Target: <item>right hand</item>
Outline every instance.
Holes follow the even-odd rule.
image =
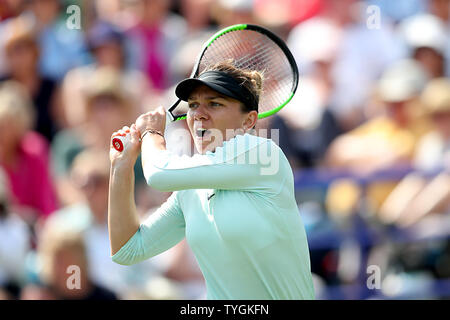
[[[110,160],[113,165],[118,164],[125,164],[134,165],[139,155],[140,151],[141,142],[140,141],[139,131],[136,129],[136,125],[132,123],[131,127],[125,126],[120,130],[117,131],[112,134],[110,144]],[[120,152],[115,149],[112,144],[112,139],[117,136],[121,136],[127,139],[124,143],[124,149]]]

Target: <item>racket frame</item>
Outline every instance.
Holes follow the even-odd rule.
[[[227,33],[240,30],[250,30],[258,32],[265,35],[277,44],[286,56],[292,68],[294,74],[293,75],[294,79],[291,90],[291,94],[285,102],[273,109],[263,112],[257,114],[259,119],[265,118],[274,114],[280,110],[289,103],[293,97],[297,89],[299,80],[299,71],[295,59],[284,41],[270,31],[260,26],[249,24],[236,24],[223,29],[214,34],[203,46],[193,68],[190,78],[194,78],[198,76],[199,68],[201,60],[209,46],[220,37]],[[176,115],[173,114],[173,110],[177,107],[182,100],[178,99],[169,109],[167,113],[169,118],[172,122],[174,121],[186,119],[186,114]]]

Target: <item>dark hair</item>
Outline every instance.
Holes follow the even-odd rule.
[[[117,43],[122,47],[124,43],[124,34],[120,30],[110,23],[102,21],[95,24],[88,33],[87,40],[88,45],[90,50],[93,51],[106,43],[113,41]]]
[[[225,60],[227,61],[220,62],[204,70],[204,72],[209,71],[221,71],[226,73],[232,77],[237,81],[259,100],[259,98],[262,92],[263,75],[261,72],[254,70],[242,69],[235,66],[233,60]],[[254,109],[242,103],[244,112],[250,112]]]
[[[8,208],[6,203],[1,201],[0,202],[0,219],[6,218],[8,212]]]

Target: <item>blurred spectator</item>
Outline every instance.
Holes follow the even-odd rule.
[[[117,293],[122,292],[126,289],[126,285],[124,277],[130,270],[122,266],[113,263],[110,257],[110,251],[107,221],[108,199],[109,159],[107,150],[102,149],[98,150],[94,149],[86,149],[75,157],[71,172],[71,179],[75,187],[75,191],[80,194],[80,201],[72,205],[57,211],[47,222],[48,227],[61,230],[83,232],[83,239],[85,243],[86,256],[88,264],[89,276],[102,286]]]
[[[115,26],[106,22],[98,21],[90,30],[88,34],[87,33],[89,48],[94,58],[94,63],[86,66],[75,68],[69,71],[64,79],[62,91],[65,116],[68,126],[71,127],[82,124],[86,119],[86,108],[84,94],[89,83],[85,80],[93,77],[97,70],[104,67],[115,68],[121,75],[121,82],[123,86],[129,93],[129,101],[135,109],[136,115],[147,111],[147,101],[152,93],[152,88],[145,75],[139,71],[129,68],[127,62],[130,58],[126,38],[123,32]]]
[[[298,25],[292,29],[287,40],[287,44],[292,52],[296,61],[300,68],[302,75],[308,75],[314,72],[314,68],[316,61],[327,61],[333,64],[341,44],[342,39],[344,32],[335,22],[327,18],[316,17],[306,21]],[[327,41],[321,41],[321,39],[327,39]]]
[[[450,29],[446,28],[444,22],[434,15],[428,14],[421,14],[409,18],[402,21],[398,28],[400,35],[404,40],[409,50],[411,57],[418,61],[427,72],[431,78],[441,77],[445,75],[446,69],[446,61],[450,56],[446,51],[449,49],[450,37]]]
[[[428,6],[428,11],[432,14],[440,18],[444,23],[448,25],[450,22],[450,1],[448,0],[430,0],[427,2]]]
[[[332,72],[335,83],[335,88],[332,99],[333,103],[333,109],[343,127],[347,130],[352,129],[366,121],[364,110],[366,101],[370,99],[372,90],[382,73],[389,65],[406,56],[405,50],[394,31],[394,25],[382,11],[380,20],[375,22],[380,24],[369,27],[369,21],[370,17],[367,11],[367,4],[361,1],[347,9],[348,17],[342,21],[350,20],[344,25],[344,33]]]
[[[36,121],[34,128],[48,139],[48,141],[51,141],[58,128],[58,122],[61,120],[57,102],[57,84],[51,79],[44,76],[39,72],[38,65],[40,50],[31,26],[27,20],[23,18],[17,18],[9,21],[4,31],[7,35],[5,43],[5,50],[8,66],[7,74],[2,76],[0,80],[7,80],[11,79],[21,83],[33,100],[33,104],[36,109]]]
[[[423,119],[414,117],[418,96],[425,85],[427,80],[427,75],[419,65],[411,60],[402,60],[394,64],[385,71],[378,84],[377,92],[382,104],[377,107],[374,117],[364,124],[352,131],[339,137],[331,146],[328,155],[328,159],[330,167],[342,168],[367,173],[401,164],[408,164],[412,158],[414,147],[419,137],[427,131],[428,127],[425,123],[418,126],[417,122],[422,123]]]
[[[124,18],[122,7],[124,1],[120,0],[96,0],[91,2],[94,7],[96,16],[98,21],[103,21],[108,22],[114,24],[120,25],[124,21],[119,21]]]
[[[3,21],[9,18],[16,17],[21,13],[22,13],[25,7],[25,1],[23,0],[5,0],[0,2],[0,21]]]
[[[35,300],[39,299],[54,300],[117,300],[116,295],[112,292],[98,285],[88,272],[89,264],[86,254],[84,242],[81,234],[73,231],[64,230],[59,230],[57,225],[47,225],[43,231],[39,241],[38,253],[41,266],[40,279],[40,284],[30,284],[23,289],[21,296],[21,300]],[[69,283],[75,286],[70,288]]]
[[[155,89],[160,90],[167,89],[173,82],[172,75],[168,73],[169,67],[174,55],[187,31],[187,27],[183,17],[170,12],[170,7],[173,0],[139,0],[134,2],[130,10],[134,13],[136,20],[134,26],[127,30],[127,34],[132,42],[136,56],[132,59],[137,63],[137,67],[145,73]]]
[[[292,31],[288,42],[292,48],[299,49],[297,53],[302,55],[302,58],[296,57],[303,63],[309,63],[308,71],[305,70],[297,93],[287,108],[283,108],[280,112],[271,119],[271,127],[279,130],[279,144],[287,156],[294,168],[301,167],[314,167],[320,164],[330,143],[341,131],[335,116],[330,110],[330,99],[333,88],[333,80],[331,74],[331,70],[337,48],[337,42],[339,38],[339,34],[335,26],[325,20],[313,19],[302,24],[302,28]],[[314,40],[318,38],[331,39],[326,42]],[[304,39],[310,36],[314,39]],[[309,42],[309,46],[302,45]]]
[[[64,13],[63,1],[59,0],[31,0],[29,7],[31,15],[29,17],[33,22],[33,28],[36,33],[40,49],[40,56],[39,67],[43,75],[60,81],[68,70],[77,66],[87,63],[89,60],[83,35],[81,30],[73,29],[69,29],[66,24],[66,20],[61,18],[61,14]]]
[[[331,168],[348,171],[358,174],[368,175],[377,171],[401,167],[406,167],[411,165],[414,150],[419,138],[429,130],[429,124],[423,116],[416,110],[420,108],[418,98],[428,79],[426,74],[419,64],[412,60],[402,60],[395,63],[384,72],[376,89],[377,96],[381,103],[375,103],[376,109],[370,120],[359,127],[337,138],[331,145],[327,153],[327,165]],[[333,213],[351,211],[355,208],[354,197],[348,196],[349,190],[354,190],[337,182],[328,191],[329,202],[328,207]],[[383,183],[373,183],[368,190],[368,200],[373,208],[378,208],[396,184],[392,181]]]
[[[48,142],[38,133],[30,130],[32,126],[34,113],[30,99],[20,84],[9,81],[0,84],[0,164],[6,172],[11,186],[12,202],[17,207],[13,210],[32,224],[38,218],[47,216],[57,209],[58,204],[49,168]]]
[[[426,5],[432,1],[428,0],[398,0],[394,1],[388,0],[364,0],[370,5],[374,5],[380,8],[381,12],[386,15],[396,23],[409,17],[418,14],[422,13],[426,11]]]
[[[108,196],[109,166],[109,156],[107,151],[96,149],[84,149],[74,160],[71,171],[71,181],[75,186],[75,191],[81,195],[80,200],[76,203],[58,211],[47,221],[47,225],[51,225],[54,229],[82,232],[86,248],[86,255],[89,266],[89,275],[97,283],[114,292],[121,298],[142,294],[146,291],[144,284],[159,275],[159,269],[149,260],[131,267],[123,266],[115,263],[111,260],[108,227]],[[158,207],[168,197],[163,193],[155,191],[146,195],[150,198],[147,201]]]
[[[208,29],[211,23],[211,9],[213,4],[215,0],[181,0],[179,6],[180,4],[180,12],[186,20],[188,31],[190,33],[204,32],[205,29]]]
[[[254,4],[254,0],[235,0],[231,1],[221,0],[217,0],[213,3],[212,10],[212,15],[213,19],[217,22],[219,29],[235,24],[246,23],[255,23],[254,12],[253,14]]]
[[[164,275],[171,280],[181,293],[182,299],[206,299],[206,288],[203,275],[202,274],[192,251],[188,245],[185,239],[179,243],[168,251],[162,254],[166,255],[158,260],[167,259],[163,265]]]
[[[258,21],[263,21],[265,25],[269,26],[272,28],[281,27],[284,23],[289,28],[290,28],[313,17],[318,14],[324,5],[325,0],[294,0],[296,1],[288,0],[253,0],[254,4],[254,15]]]
[[[73,190],[67,182],[68,172],[74,158],[82,149],[93,147],[108,151],[110,147],[110,141],[112,133],[123,126],[129,126],[137,117],[137,112],[132,103],[132,99],[124,84],[123,74],[115,69],[110,67],[101,67],[96,69],[89,79],[84,79],[85,85],[83,95],[86,107],[86,120],[81,124],[73,128],[63,130],[58,133],[52,144],[52,154],[54,171],[58,179],[58,189],[61,200],[64,204],[73,203]],[[142,170],[137,169],[137,183],[144,181]],[[136,167],[140,169],[140,161],[137,161]]]
[[[446,77],[430,81],[422,95],[422,101],[434,124],[433,130],[420,139],[413,162],[416,169],[422,172],[408,174],[389,196],[381,209],[380,217],[387,223],[396,223],[401,226],[408,226],[417,222],[425,216],[431,213],[450,213],[450,179],[449,175],[450,165],[450,82]],[[423,173],[435,173],[437,170],[438,174],[430,180],[423,176]]]
[[[6,0],[4,1],[0,1],[0,47],[3,48],[6,35],[4,31],[5,26],[7,25],[6,21],[10,19],[18,16],[24,11],[25,7],[25,0]],[[0,74],[4,74],[7,69],[7,64],[5,60],[5,54],[4,50],[0,50]]]
[[[6,177],[0,167],[0,293],[2,290],[9,299],[19,299],[20,291],[25,279],[24,275],[24,266],[26,254],[30,247],[30,236],[28,227],[24,221],[17,215],[11,211],[9,204],[9,192],[8,188],[9,184]]]
[[[422,138],[419,142],[414,161],[415,167],[421,170],[425,170],[446,169],[450,168],[450,82],[449,78],[441,78],[430,81],[422,95],[422,102],[425,107],[426,112],[430,115],[434,125],[434,130]]]
[[[319,14],[293,28],[289,36],[288,41],[302,73],[307,74],[311,71],[311,65],[310,56],[317,48],[326,47],[334,51],[332,55],[333,59],[330,72],[333,85],[330,100],[330,109],[337,117],[342,128],[347,131],[362,123],[365,119],[363,112],[365,102],[369,97],[373,85],[380,75],[380,71],[384,69],[390,64],[404,55],[403,49],[397,40],[393,31],[393,27],[389,20],[383,16],[378,27],[369,29],[366,21],[368,17],[365,3],[354,0],[330,0],[323,3],[322,9]],[[329,36],[325,42],[323,38],[325,34]]]

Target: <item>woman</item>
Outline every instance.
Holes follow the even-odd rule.
[[[294,184],[292,171],[285,156],[272,141],[249,134],[256,124],[258,100],[262,82],[260,73],[237,69],[231,63],[220,63],[204,73],[197,79],[187,79],[178,84],[176,91],[178,97],[189,102],[187,124],[199,154],[192,156],[176,156],[167,152],[163,135],[165,124],[165,113],[162,108],[140,116],[130,128],[124,128],[116,134],[130,133],[130,141],[121,154],[112,148],[110,153],[111,163],[109,210],[109,229],[113,260],[121,264],[133,264],[165,251],[179,242],[186,236],[187,241],[194,253],[205,278],[209,299],[314,299],[314,293],[311,275],[307,239],[294,196]],[[135,211],[133,187],[133,166],[141,149],[144,174],[150,186],[163,191],[175,191],[168,200],[141,225]],[[264,161],[263,156],[268,154],[270,162]]]
[[[34,122],[34,111],[31,99],[21,84],[13,81],[5,81],[0,84],[0,166],[6,172],[11,188],[11,202],[15,212],[33,226],[39,219],[43,220],[56,210],[59,205],[49,167],[48,143],[44,137],[31,129]]]
[[[6,36],[4,51],[8,70],[6,74],[1,75],[0,81],[12,80],[21,84],[32,99],[33,105],[36,115],[35,123],[33,124],[34,130],[38,132],[46,138],[48,142],[52,141],[54,136],[63,122],[63,116],[59,107],[58,102],[59,90],[56,82],[52,79],[42,74],[39,70],[40,47],[34,31],[31,26],[22,18],[17,18],[7,23],[5,32]]]
[[[111,134],[117,127],[121,127],[126,124],[135,119],[137,113],[130,101],[130,96],[123,83],[124,77],[123,73],[114,68],[106,67],[98,67],[88,78],[84,79],[85,90],[79,98],[83,100],[84,112],[86,117],[84,122],[73,127],[62,130],[55,136],[51,146],[52,151],[53,169],[55,171],[59,197],[63,205],[70,205],[80,200],[80,195],[73,187],[70,181],[69,176],[70,168],[76,155],[86,148],[95,148],[108,150],[108,145]],[[145,185],[144,177],[140,174],[138,181]]]

